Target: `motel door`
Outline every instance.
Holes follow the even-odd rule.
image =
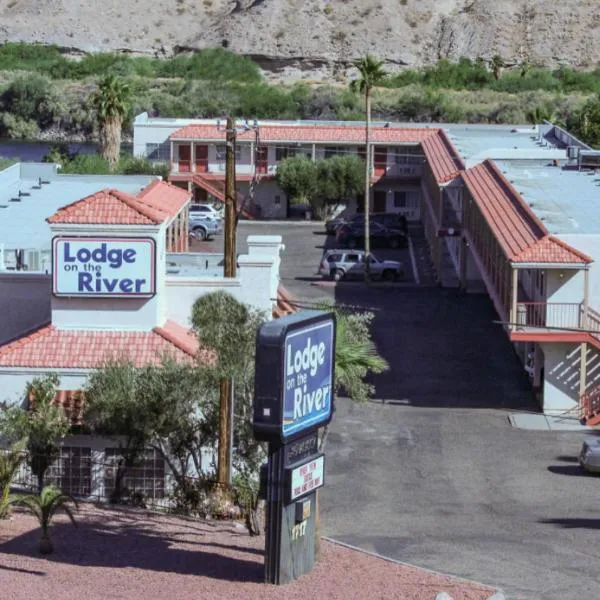
[[[376,146],[374,149],[374,171],[376,176],[380,176],[386,174],[387,164],[387,147]]]
[[[208,145],[196,145],[195,150],[196,172],[208,172]]]
[[[191,162],[191,148],[189,144],[185,145],[178,145],[178,154],[179,172],[190,172]]]
[[[382,213],[386,212],[387,196],[387,192],[384,190],[374,190],[373,201],[373,213]]]
[[[259,146],[256,150],[256,169],[257,173],[267,173],[268,169],[268,146]]]

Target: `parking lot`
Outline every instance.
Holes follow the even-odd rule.
[[[298,299],[312,302],[325,297],[345,305],[368,308],[374,312],[373,334],[379,351],[388,361],[392,369],[373,380],[377,391],[373,402],[358,406],[339,398],[327,446],[327,482],[322,495],[322,527],[325,535],[399,560],[502,587],[512,600],[593,600],[600,589],[598,536],[600,532],[600,478],[582,474],[576,462],[582,437],[581,433],[515,430],[506,418],[512,411],[535,411],[528,380],[501,328],[492,322],[497,318],[486,295],[466,295],[432,286],[431,270],[419,230],[413,231],[413,260],[409,249],[394,251],[393,258],[415,266],[420,285],[412,283],[365,286],[357,282],[315,287],[315,272],[324,248],[332,241],[315,225],[240,223],[240,252],[248,234],[281,234],[286,245],[282,265],[282,282]]]

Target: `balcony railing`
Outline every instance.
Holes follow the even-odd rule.
[[[568,329],[596,332],[600,333],[600,313],[588,308],[587,313],[582,303],[557,303],[535,302],[523,302],[517,304],[516,325],[517,329],[524,328]]]
[[[579,405],[580,411],[580,419],[587,421],[595,416],[600,414],[600,387],[595,387],[581,396]]]

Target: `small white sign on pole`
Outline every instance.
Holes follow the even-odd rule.
[[[324,484],[324,455],[321,455],[295,468],[291,469],[290,484],[290,501],[293,501],[323,486]]]
[[[53,242],[53,293],[57,296],[100,297],[150,297],[154,295],[156,284],[156,262],[155,241],[151,238],[76,237],[54,237]]]

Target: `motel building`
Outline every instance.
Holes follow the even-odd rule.
[[[73,425],[73,434],[65,439],[57,465],[51,468],[49,480],[71,493],[83,496],[109,496],[116,471],[111,467],[118,459],[118,444],[114,439],[95,437],[81,432],[84,399],[80,393],[90,372],[110,359],[127,359],[140,366],[159,362],[165,354],[179,361],[203,360],[195,336],[189,331],[192,305],[200,295],[221,289],[270,315],[277,307],[281,238],[277,236],[249,236],[248,254],[238,256],[238,277],[230,279],[223,278],[223,255],[188,252],[187,222],[190,193],[157,178],[58,175],[54,165],[16,164],[0,174],[0,291],[0,404],[24,403],[25,386],[33,378],[53,371],[60,376],[60,390],[54,402],[64,408]],[[128,474],[125,485],[158,500],[168,493],[170,477],[161,457],[149,450],[142,465]]]
[[[600,423],[600,273],[596,264],[600,253],[600,193],[596,184],[600,154],[561,128],[547,122],[534,127],[454,124],[425,126],[421,124],[373,123],[371,146],[371,212],[402,212],[410,222],[423,226],[438,284],[468,293],[487,293],[495,308],[499,327],[503,327],[531,380],[532,387],[543,412],[579,416],[590,424]],[[283,218],[288,214],[287,199],[274,180],[278,162],[289,155],[304,154],[316,160],[344,151],[364,156],[364,123],[351,122],[285,121],[259,121],[238,134],[236,150],[238,201],[251,218]],[[150,118],[146,112],[134,119],[134,154],[170,164],[170,182],[190,191],[196,199],[223,198],[225,124],[214,120]],[[349,214],[361,209],[360,197],[357,205],[346,207]]]

